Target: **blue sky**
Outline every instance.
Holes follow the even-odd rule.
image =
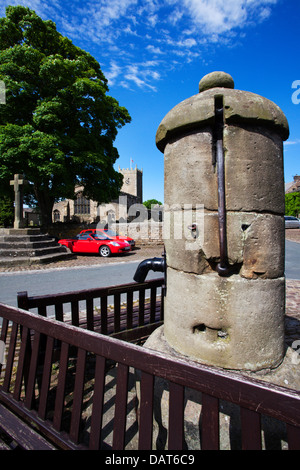
[[[67,36],[78,46],[89,52],[98,60],[105,75],[109,82],[110,94],[129,110],[133,121],[120,130],[116,143],[120,156],[116,167],[128,168],[131,163],[143,169],[144,200],[155,198],[163,202],[163,177],[164,167],[163,156],[155,146],[155,133],[162,119],[176,104],[198,92],[198,83],[203,76],[215,70],[222,70],[232,75],[237,89],[250,91],[264,96],[278,104],[287,117],[290,127],[290,138],[284,145],[285,182],[290,182],[295,174],[300,174],[299,156],[300,152],[300,87],[299,42],[300,0],[87,0],[83,2],[76,0],[26,0],[0,0],[0,15],[5,16],[5,6],[21,4],[31,8],[44,19],[52,19],[56,24],[59,32]]]

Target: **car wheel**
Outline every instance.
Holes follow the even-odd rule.
[[[104,245],[100,247],[99,252],[100,256],[105,257],[109,257],[111,255],[111,251],[109,247],[105,245]]]

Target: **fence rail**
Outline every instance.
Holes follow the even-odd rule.
[[[57,320],[106,335],[107,334],[128,341],[135,341],[142,337],[147,336],[156,328],[163,323],[164,315],[162,298],[164,294],[164,279],[155,279],[141,283],[132,283],[115,286],[41,296],[28,296],[28,292],[19,292],[17,296],[18,307],[28,311],[36,309],[39,314],[45,317],[51,315]]]
[[[186,437],[184,426],[185,395],[188,389],[201,393],[201,400],[199,441],[201,449],[218,449],[220,445],[220,402],[224,400],[240,408],[242,449],[262,449],[261,414],[269,416],[286,424],[287,440],[289,449],[300,449],[300,396],[298,392],[251,379],[241,375],[179,359],[107,336],[33,313],[0,304],[0,316],[3,320],[0,339],[6,343],[7,359],[0,376],[0,402],[26,421],[33,423],[40,433],[56,445],[63,448],[123,449],[136,443],[136,449],[147,450],[153,448],[153,415],[155,404],[155,386],[157,379],[166,381],[169,395],[168,406],[168,439],[166,446],[170,450],[184,449]],[[53,351],[59,343],[60,355],[58,362],[53,363]],[[46,346],[42,357],[39,351],[43,342]]]

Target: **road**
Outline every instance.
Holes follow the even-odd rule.
[[[13,306],[17,305],[16,297],[18,292],[27,291],[30,296],[41,295],[54,294],[62,292],[67,292],[85,289],[125,284],[133,281],[133,277],[140,261],[129,261],[117,263],[91,266],[56,269],[17,272],[5,273],[0,273],[0,302]],[[152,272],[148,274],[147,279],[161,278],[163,273],[154,273]]]
[[[133,282],[133,276],[140,261],[127,261],[118,263],[85,267],[77,267],[61,269],[52,269],[6,273],[0,273],[0,302],[10,305],[16,306],[17,292],[24,291],[28,291],[30,296],[52,294],[90,288],[124,284],[129,282]],[[300,243],[286,241],[286,275],[287,279],[291,279],[300,280]],[[146,279],[160,278],[163,274],[150,272]]]
[[[300,280],[300,243],[290,241],[286,241],[285,267],[285,272],[287,280],[288,279]]]

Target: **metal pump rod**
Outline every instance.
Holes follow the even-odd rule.
[[[223,138],[224,118],[223,101],[223,97],[215,97],[215,139],[216,151],[214,164],[217,164],[218,197],[218,206],[219,228],[220,259],[220,261],[217,266],[217,271],[220,276],[225,276],[229,274],[230,270],[228,261],[227,244],[226,219],[225,194],[225,170],[224,161]]]

